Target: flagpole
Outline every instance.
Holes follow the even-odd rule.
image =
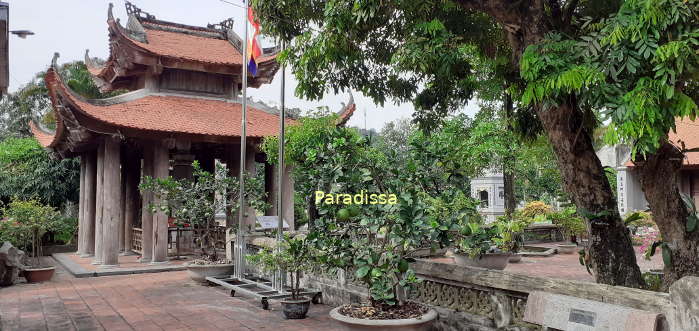
[[[282,65],[281,70],[281,85],[280,100],[281,106],[279,118],[279,130],[278,165],[277,211],[278,215],[277,236],[277,243],[281,243],[283,240],[283,219],[284,215],[283,211],[284,181],[285,164],[284,159],[285,125],[285,65]],[[274,286],[276,290],[283,292],[283,270],[279,269],[275,276],[275,282]],[[282,40],[281,50],[285,49],[285,41]],[[281,249],[278,244],[278,249]]]
[[[242,75],[242,107],[240,145],[240,152],[239,195],[238,228],[236,232],[236,240],[235,245],[236,249],[235,260],[235,268],[234,272],[237,279],[244,279],[245,259],[245,251],[246,247],[245,238],[245,216],[246,212],[244,195],[245,193],[246,153],[246,138],[247,116],[247,93],[248,59],[248,24],[247,20],[248,10],[248,0],[244,0],[245,5],[243,22],[245,27],[243,48]]]

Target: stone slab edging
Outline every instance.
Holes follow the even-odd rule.
[[[556,279],[545,277],[537,277],[479,268],[459,266],[455,265],[419,259],[410,265],[418,277],[424,279],[456,286],[463,286],[474,285],[486,288],[492,288],[523,293],[529,293],[535,291],[540,291],[570,296],[654,312],[664,313],[671,304],[669,294],[625,287],[570,280]]]
[[[69,253],[56,253],[51,256],[68,271],[72,275],[77,278],[97,277],[104,276],[122,275],[135,274],[152,273],[187,270],[184,265],[170,265],[152,266],[141,268],[119,268],[95,270],[88,270],[84,268],[69,257]]]

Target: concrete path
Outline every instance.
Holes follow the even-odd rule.
[[[40,284],[19,284],[6,288],[0,288],[0,331],[68,330],[332,330],[337,327],[327,314],[331,307],[323,305],[312,305],[307,320],[285,320],[281,315],[279,303],[271,302],[271,311],[262,310],[256,301],[239,297],[231,298],[226,291],[216,287],[202,286],[191,282],[184,271],[76,279],[59,266],[53,281]]]

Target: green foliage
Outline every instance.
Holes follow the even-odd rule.
[[[301,273],[310,270],[315,266],[316,256],[316,251],[309,241],[305,237],[299,236],[292,238],[286,233],[282,242],[277,243],[275,247],[265,248],[255,254],[246,256],[246,260],[253,264],[260,266],[264,272],[271,274],[278,270],[282,270],[288,273],[290,277],[292,299],[295,300],[299,299]]]
[[[538,216],[542,216],[547,217],[553,212],[553,208],[549,205],[544,202],[540,201],[532,201],[528,203],[519,211],[522,216],[528,218],[534,218]]]
[[[296,93],[300,98],[319,99],[327,92],[351,89],[358,90],[381,105],[388,99],[397,102],[412,102],[419,111],[414,116],[422,128],[436,129],[446,114],[463,106],[473,95],[475,91],[488,91],[478,81],[473,73],[494,67],[485,63],[482,58],[509,59],[509,49],[504,42],[504,33],[487,15],[466,10],[450,1],[421,0],[359,1],[350,0],[328,1],[268,1],[256,0],[252,2],[266,33],[290,41],[281,58],[292,70],[298,82]]]
[[[200,238],[200,247],[205,258],[209,258],[213,261],[218,261],[211,232],[216,224],[215,217],[217,213],[228,211],[234,213],[238,211],[239,183],[236,177],[230,177],[226,168],[220,164],[216,165],[215,174],[202,170],[197,160],[193,164],[193,179],[155,178],[147,176],[142,178],[139,188],[142,192],[149,192],[154,194],[156,203],[146,206],[152,213],[163,212],[175,218],[178,222],[191,224],[204,230]],[[256,176],[250,176],[245,179],[245,194],[246,205],[257,210],[264,210],[267,205],[265,201],[264,184],[262,180]]]
[[[34,138],[10,138],[0,142],[0,195],[0,199],[7,201],[11,197],[18,197],[22,199],[38,199],[42,202],[58,208],[63,207],[66,201],[77,201],[79,194],[79,185],[80,163],[79,159],[70,159],[58,160],[51,157],[38,143]]]
[[[564,235],[568,241],[571,241],[573,235],[579,237],[587,233],[587,229],[585,220],[577,214],[577,210],[573,207],[569,207],[559,211],[550,213],[547,218],[551,219],[553,224],[561,225]]]
[[[662,279],[660,275],[653,273],[649,272],[645,272],[641,274],[645,284],[644,289],[650,291],[658,292],[662,292]]]
[[[630,0],[624,2],[617,13],[609,18],[589,19],[584,26],[583,33],[579,38],[569,38],[557,33],[550,34],[544,42],[529,47],[522,58],[521,67],[522,77],[527,80],[527,86],[522,96],[522,103],[561,104],[570,94],[576,94],[584,108],[598,111],[609,123],[605,138],[608,143],[626,142],[634,147],[633,154],[653,152],[667,137],[668,132],[675,129],[675,118],[680,117],[694,118],[699,110],[697,106],[696,69],[699,62],[699,27],[695,14],[698,10],[696,1],[668,0]]]
[[[0,237],[7,239],[15,246],[25,248],[31,248],[34,266],[39,266],[42,253],[42,247],[41,238],[46,232],[55,230],[59,225],[60,219],[60,215],[55,208],[43,204],[36,200],[27,200],[14,199],[2,210],[2,214],[8,219],[4,221],[0,221]]]
[[[462,171],[459,160],[448,155],[439,146],[451,144],[463,127],[454,122],[453,126],[445,125],[444,137],[439,134],[429,137],[416,132],[410,137],[407,149],[408,157],[396,158],[395,151],[380,149],[358,134],[355,129],[335,126],[335,116],[301,119],[300,125],[291,128],[286,136],[286,161],[293,166],[293,175],[299,192],[313,200],[315,189],[326,192],[352,194],[361,192],[396,194],[397,204],[349,206],[319,203],[312,206],[318,211],[309,227],[312,231],[307,238],[319,251],[319,261],[328,268],[341,268],[354,270],[355,277],[366,284],[374,307],[382,309],[388,306],[398,304],[398,293],[418,281],[409,267],[409,255],[418,248],[438,248],[447,246],[450,241],[449,234],[463,218],[476,217],[475,201],[468,197],[467,185],[456,177]],[[269,138],[262,144],[272,163],[276,160],[278,139]]]
[[[458,233],[455,239],[456,244],[454,253],[467,255],[472,258],[479,258],[488,253],[511,252],[515,251],[519,245],[517,237],[526,227],[526,223],[518,220],[510,220],[506,218],[501,218],[492,224],[484,225],[474,222],[467,222],[460,225]]]

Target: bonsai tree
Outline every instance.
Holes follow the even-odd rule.
[[[289,285],[292,300],[301,300],[300,293],[301,289],[300,284],[300,280],[303,272],[312,269],[315,264],[315,252],[312,245],[302,236],[292,237],[285,233],[283,241],[276,243],[276,247],[271,247],[265,248],[255,254],[245,256],[250,263],[260,266],[264,273],[271,274],[278,270],[282,270],[289,275]]]
[[[59,212],[54,208],[50,206],[41,204],[38,200],[26,200],[12,199],[6,208],[4,208],[2,214],[8,219],[3,224],[1,229],[14,245],[26,249],[31,249],[31,257],[29,264],[33,267],[38,268],[42,267],[41,261],[42,251],[42,237],[48,231],[54,230],[58,224],[60,216]]]
[[[526,226],[526,222],[501,218],[492,224],[485,225],[475,222],[470,222],[463,224],[455,239],[455,253],[467,255],[472,258],[481,258],[485,255],[491,253],[497,253],[516,252],[521,246],[521,233]]]
[[[228,176],[228,170],[222,165],[217,163],[214,174],[202,169],[196,160],[193,164],[193,178],[176,180],[171,177],[165,178],[153,178],[146,176],[142,179],[139,189],[144,192],[152,192],[157,202],[147,206],[153,213],[161,211],[173,217],[180,223],[189,223],[200,230],[199,242],[202,258],[193,262],[199,264],[220,263],[227,263],[231,261],[219,260],[215,247],[213,232],[217,224],[215,218],[216,214],[229,210],[234,213],[239,209],[238,202],[238,179]],[[264,209],[266,205],[263,184],[257,177],[248,177],[246,181],[246,200],[248,205],[256,209]]]
[[[559,211],[550,213],[548,216],[552,223],[560,226],[564,237],[564,240],[571,243],[577,243],[577,238],[585,234],[587,230],[585,221],[577,215],[576,209],[573,207],[569,207]]]

